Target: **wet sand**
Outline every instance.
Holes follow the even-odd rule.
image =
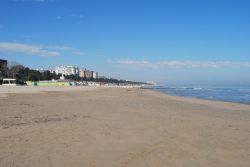
[[[250,105],[200,100],[169,96],[156,91],[139,89],[98,88],[82,87],[4,87],[0,86],[0,166],[25,167],[119,167],[164,167],[168,166],[183,167],[192,167],[196,166],[209,167],[250,167]]]

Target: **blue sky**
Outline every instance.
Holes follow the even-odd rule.
[[[11,61],[15,61],[32,68],[53,68],[59,65],[73,65],[98,71],[102,75],[125,79],[149,81],[153,80],[160,83],[179,84],[250,84],[250,1],[246,0],[0,0],[0,57]]]

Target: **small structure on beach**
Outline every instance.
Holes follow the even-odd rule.
[[[16,83],[16,79],[10,78],[3,78],[2,85],[11,86],[16,86],[17,84]]]

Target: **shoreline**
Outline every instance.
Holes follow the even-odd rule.
[[[187,96],[183,95],[179,95],[169,94],[169,93],[165,91],[161,91],[160,89],[149,88],[145,88],[145,90],[152,90],[165,94],[169,96],[179,97],[181,98],[195,100],[202,100],[209,101],[214,102],[212,101],[217,102],[232,103],[238,104],[249,105],[250,105],[250,102],[243,102],[229,101],[218,99],[215,98],[211,99],[204,98],[194,97],[186,95]]]
[[[158,91],[160,90],[148,89],[143,89],[149,91],[156,92],[163,97],[165,97],[173,100],[177,100],[181,102],[185,102],[197,104],[206,105],[210,106],[211,105],[215,107],[222,107],[231,110],[231,109],[242,110],[246,110],[248,113],[248,108],[250,113],[250,104],[241,103],[231,102],[216,100],[203,99],[199,98],[195,98],[184,96],[171,95],[164,92]]]
[[[198,104],[213,104],[217,105],[222,104],[233,106],[238,105],[247,107],[250,106],[250,104],[245,103],[233,102],[218,100],[212,99],[214,100],[198,98],[186,96],[181,96],[168,94],[167,92],[163,92],[159,90],[155,89],[146,89],[137,87],[117,86],[13,86],[1,86],[0,84],[0,98],[8,96],[8,94],[23,94],[21,93],[28,94],[38,93],[55,92],[60,92],[81,91],[89,91],[101,89],[141,89],[147,91],[156,92],[160,95],[162,95],[168,98],[185,102],[194,102]]]

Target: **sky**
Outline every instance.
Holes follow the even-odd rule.
[[[34,69],[39,68],[52,69],[60,65],[71,65],[98,71],[100,75],[121,79],[125,79],[141,81],[154,81],[160,84],[182,85],[189,84],[212,85],[250,85],[250,0],[245,0],[0,0],[0,58],[19,63]]]

